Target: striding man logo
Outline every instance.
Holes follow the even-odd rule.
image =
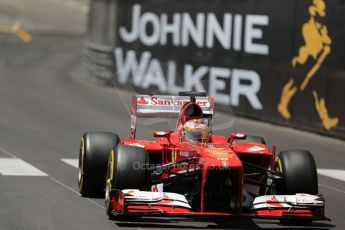
[[[324,0],[313,0],[312,4],[309,7],[309,19],[302,27],[302,35],[304,39],[304,44],[299,49],[298,55],[292,58],[291,63],[294,69],[299,65],[304,65],[309,58],[313,59],[314,63],[305,76],[301,86],[296,86],[293,78],[290,79],[283,88],[280,101],[277,108],[279,113],[281,114],[284,119],[289,120],[291,117],[288,107],[292,98],[298,91],[302,91],[307,87],[309,82],[320,68],[328,55],[330,54],[332,41],[328,34],[327,26],[318,21],[317,17],[326,17],[326,5]],[[328,130],[334,127],[338,124],[339,120],[338,118],[330,118],[328,112],[324,98],[320,98],[314,89],[313,94],[315,102],[315,107],[323,124],[324,128]]]

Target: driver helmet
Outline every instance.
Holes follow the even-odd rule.
[[[187,121],[183,126],[183,136],[188,139],[192,141],[201,142],[207,142],[209,138],[210,132],[209,124],[209,120],[206,118],[200,118],[196,119],[192,119]]]

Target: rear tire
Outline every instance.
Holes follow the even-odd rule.
[[[148,162],[148,155],[145,149],[140,147],[132,146],[127,146],[119,145],[116,149],[112,150],[109,156],[107,171],[106,185],[105,200],[105,208],[109,219],[121,219],[125,217],[122,215],[114,215],[111,201],[112,199],[112,190],[134,189],[138,189],[142,191],[147,191],[149,188],[149,173],[146,167]]]
[[[120,140],[119,136],[117,134],[105,132],[88,132],[83,135],[81,140],[79,157],[78,178],[78,182],[79,190],[80,194],[84,197],[100,197],[104,196],[104,191],[106,174],[107,164],[109,154],[112,149],[116,148]]]

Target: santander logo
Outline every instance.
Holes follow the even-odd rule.
[[[141,97],[141,98],[137,100],[137,104],[144,105],[149,104],[149,102],[148,102],[143,98],[145,97]]]
[[[159,98],[152,96],[151,98],[147,98],[141,97],[137,99],[137,104],[140,105],[151,105],[166,106],[170,106],[174,105],[182,107],[185,103],[189,102],[189,99],[185,100],[175,100],[171,99]],[[199,100],[196,102],[199,106],[204,107],[209,107],[209,102],[206,100]]]
[[[266,200],[266,204],[267,204],[273,207],[283,207],[283,205],[279,203],[279,202],[275,196],[273,195],[271,199],[270,200]]]

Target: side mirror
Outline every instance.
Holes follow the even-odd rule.
[[[234,140],[244,140],[246,139],[246,135],[241,133],[232,133],[231,132],[230,137],[229,143],[232,144]]]
[[[153,131],[152,133],[153,137],[164,137],[169,138],[171,133],[172,132],[158,131]]]

